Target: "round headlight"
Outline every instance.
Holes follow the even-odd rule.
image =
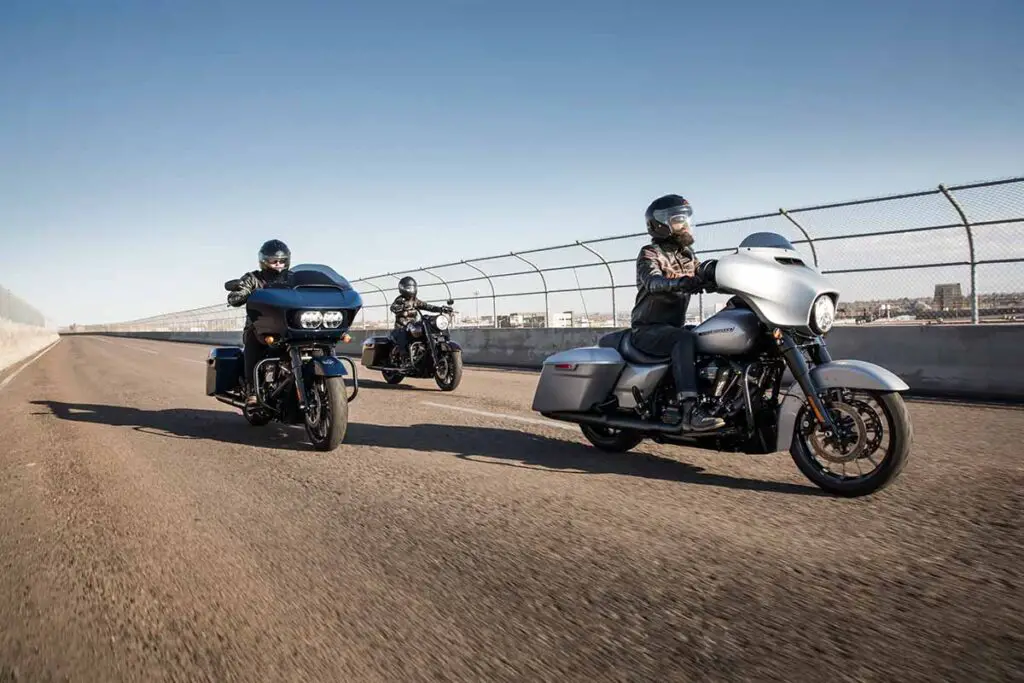
[[[443,315],[438,315],[435,319],[435,324],[439,330],[445,330],[449,328],[450,322],[447,316]]]
[[[340,311],[327,311],[323,313],[323,326],[329,328],[337,328],[344,322],[344,314]]]
[[[323,314],[319,311],[303,311],[300,316],[300,326],[305,329],[313,329],[319,327],[323,320]]]
[[[815,301],[812,312],[812,326],[817,333],[823,335],[827,333],[832,327],[834,323],[836,310],[833,300],[830,295],[822,295]]]

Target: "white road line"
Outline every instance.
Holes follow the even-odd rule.
[[[52,343],[26,362],[19,368],[1,382],[0,383],[0,390],[4,389],[9,383],[23,371],[43,355],[60,343],[61,339],[60,337],[54,342]]]
[[[578,426],[572,424],[560,422],[552,420],[544,420],[521,417],[508,414],[483,411],[445,404],[423,401],[422,405],[437,407],[489,417],[509,420],[573,431],[579,430]]]

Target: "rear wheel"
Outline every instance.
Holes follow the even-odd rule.
[[[902,395],[894,392],[837,389],[830,391],[824,401],[833,419],[848,435],[843,439],[826,436],[816,421],[808,404],[803,406],[797,416],[797,428],[790,451],[793,460],[804,475],[822,489],[839,496],[854,497],[872,494],[891,484],[903,469],[908,461],[913,441],[913,426]]]
[[[386,383],[390,385],[396,385],[402,382],[404,376],[401,372],[388,370],[382,370],[382,376]]]
[[[267,425],[273,417],[261,408],[243,408],[243,415],[250,425],[259,427]]]
[[[601,450],[609,452],[627,452],[642,442],[645,437],[637,432],[609,427],[586,424],[581,424],[581,429],[584,435],[591,444]]]
[[[342,376],[336,377],[317,377],[314,382],[313,390],[305,417],[306,431],[315,449],[322,451],[330,451],[336,449],[343,441],[347,431],[348,417],[348,406],[347,393]]]

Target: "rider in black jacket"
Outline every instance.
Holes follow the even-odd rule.
[[[231,306],[238,307],[244,305],[250,294],[259,289],[270,286],[292,287],[294,276],[290,269],[291,253],[285,242],[275,239],[264,242],[258,253],[259,270],[249,272],[242,276],[240,290],[228,293],[227,301]],[[247,315],[243,334],[245,378],[247,386],[247,407],[254,407],[258,403],[255,391],[254,371],[256,366],[266,352],[266,347],[255,335],[252,321]]]
[[[707,415],[697,404],[698,391],[695,364],[695,334],[683,326],[691,295],[711,289],[706,284],[716,261],[700,262],[691,247],[694,242],[691,225],[692,208],[685,198],[672,194],[655,199],[648,208],[645,215],[648,232],[653,241],[642,248],[636,261],[637,293],[632,316],[631,340],[636,347],[651,355],[670,356],[682,421],[685,429],[698,432],[713,430],[724,426],[724,419]]]
[[[409,275],[401,279],[398,287],[400,294],[394,301],[390,307],[391,312],[395,313],[396,317],[392,336],[401,355],[403,369],[410,369],[411,361],[408,354],[409,336],[405,326],[416,320],[416,310],[441,313],[451,313],[452,309],[447,306],[436,306],[418,299],[417,294],[418,288],[416,280]]]

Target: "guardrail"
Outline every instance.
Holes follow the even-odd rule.
[[[750,232],[771,231],[785,235],[825,274],[836,280],[841,293],[839,323],[911,320],[979,324],[1017,320],[1024,312],[1024,176],[1002,180],[938,187],[928,190],[800,208],[781,209],[757,215],[695,223],[698,257],[705,259],[730,251]],[[432,280],[420,283],[421,297],[436,303],[453,297],[461,311],[454,324],[461,327],[626,327],[635,289],[634,258],[648,235],[637,232],[405,270],[364,277],[351,281],[365,296],[360,328],[368,329],[386,321],[398,280],[405,275],[426,276]],[[244,311],[216,305],[120,323],[79,327],[83,331],[232,331],[241,328]],[[700,295],[694,317],[699,321],[725,303],[723,295]],[[517,288],[514,283],[531,279],[540,285]],[[479,302],[489,302],[490,315],[480,314]],[[604,302],[595,306],[594,295],[611,293]],[[470,316],[462,305],[473,301],[476,315]],[[499,287],[512,282],[511,291],[499,291]],[[577,296],[583,312],[575,309]],[[380,303],[368,303],[372,294]],[[578,261],[584,253],[590,262]]]
[[[39,327],[45,327],[47,323],[46,317],[39,311],[0,285],[0,318],[12,322]]]

